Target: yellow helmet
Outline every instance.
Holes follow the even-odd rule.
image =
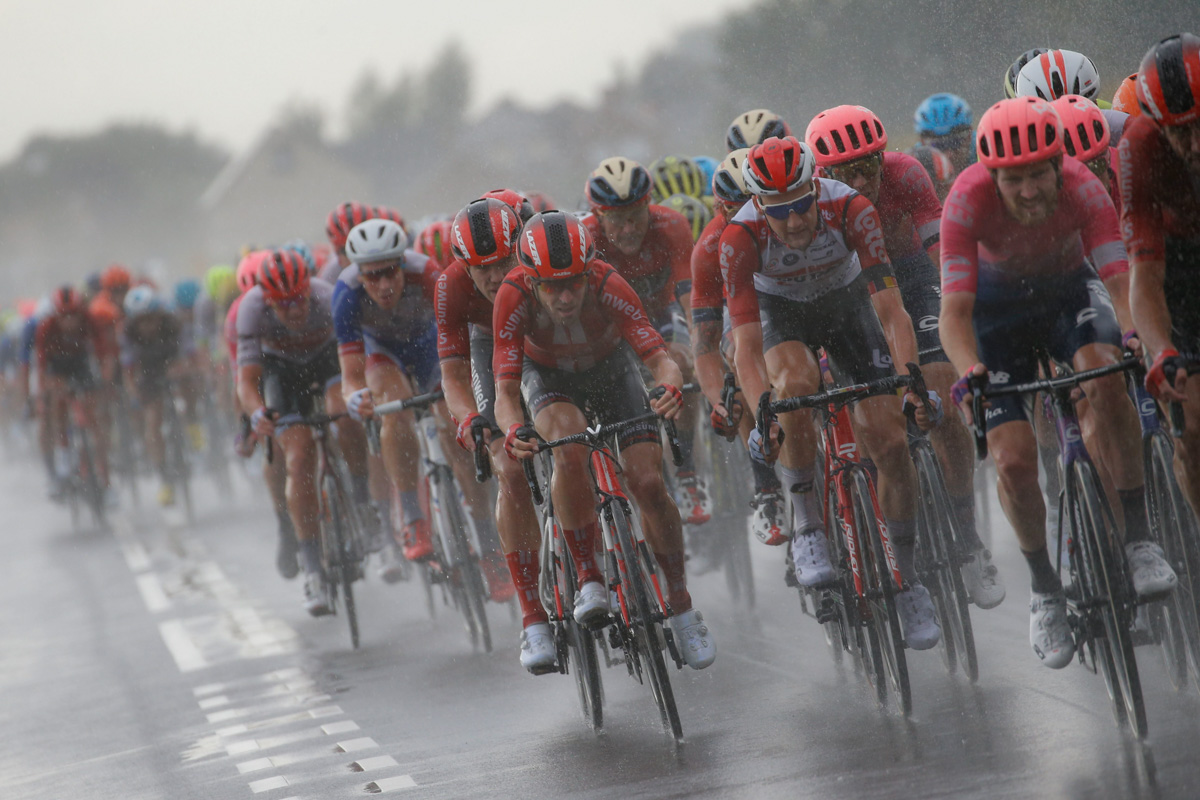
[[[698,198],[703,195],[705,187],[704,171],[690,157],[670,155],[657,160],[650,165],[649,171],[653,182],[652,189],[653,202],[659,203],[676,193]]]
[[[697,241],[704,229],[713,218],[712,210],[703,200],[689,195],[681,194],[673,194],[663,200],[660,205],[681,213],[688,221],[691,228],[693,242]]]

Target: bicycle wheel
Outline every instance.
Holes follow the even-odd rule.
[[[869,562],[863,572],[870,570],[874,583],[867,597],[871,615],[870,626],[878,640],[885,673],[902,715],[907,717],[911,712],[911,691],[902,635],[897,614],[895,598],[897,588],[885,554],[866,475],[861,469],[851,472],[851,492],[856,524],[863,547],[864,561]]]
[[[710,524],[716,526],[721,539],[718,551],[731,597],[749,610],[755,609],[756,597],[750,550],[750,537],[745,513],[752,496],[749,492],[751,478],[745,465],[746,456],[739,442],[729,443],[714,434],[705,435],[707,459],[712,480],[710,490],[713,499],[714,519]]]
[[[683,731],[661,646],[662,640],[658,629],[662,616],[658,611],[656,596],[647,578],[648,564],[644,564],[634,537],[631,522],[622,503],[614,502],[607,507],[619,553],[617,557],[625,559],[625,569],[621,576],[626,588],[626,603],[631,605],[630,616],[637,648],[650,680],[652,693],[659,710],[664,730],[677,743],[683,743]]]
[[[603,726],[603,690],[596,644],[595,635],[576,622],[571,612],[571,605],[577,589],[577,580],[573,562],[561,536],[555,535],[551,555],[552,573],[556,578],[562,605],[561,624],[565,629],[569,658],[574,665],[574,673],[584,721],[594,732],[599,733]],[[568,671],[572,671],[567,664],[561,664]],[[557,615],[558,609],[553,610]]]
[[[434,530],[431,530],[435,547],[434,561],[441,573],[444,588],[448,588],[453,604],[462,616],[472,649],[478,649],[481,644],[481,631],[472,606],[463,565],[468,556],[460,544],[455,514],[456,493],[449,467],[438,465],[428,478],[429,502]],[[436,571],[431,577],[436,582],[440,579]]]
[[[326,508],[322,516],[325,527],[323,534],[327,556],[327,576],[335,596],[340,590],[349,628],[351,643],[354,650],[359,647],[360,633],[355,600],[352,585],[358,574],[358,562],[354,557],[352,545],[352,511],[340,481],[331,471],[323,476],[322,494]]]
[[[939,646],[947,671],[953,674],[959,664],[971,683],[978,680],[978,663],[969,608],[969,601],[962,576],[960,559],[961,547],[955,528],[954,519],[940,464],[928,440],[921,440],[913,445],[913,456],[917,471],[919,491],[917,553],[917,567],[923,583],[931,592],[943,633]]]
[[[1175,688],[1182,690],[1187,682],[1189,669],[1196,684],[1200,688],[1200,587],[1200,553],[1197,549],[1195,518],[1175,479],[1173,471],[1173,446],[1166,434],[1158,430],[1146,440],[1146,496],[1152,531],[1157,537],[1167,559],[1177,573],[1178,583],[1170,599],[1162,604],[1156,604],[1156,625],[1168,673]]]
[[[484,585],[478,562],[478,556],[471,546],[468,534],[469,524],[460,501],[446,504],[450,532],[452,537],[454,553],[450,556],[462,585],[466,603],[462,613],[472,616],[484,651],[491,652],[493,648],[491,633],[486,611],[486,603],[489,595]]]
[[[846,642],[856,670],[861,673],[875,693],[876,702],[882,707],[887,706],[887,677],[884,670],[882,649],[877,632],[870,622],[870,610],[864,597],[860,597],[855,584],[847,537],[855,517],[844,520],[841,515],[854,515],[854,507],[841,507],[838,500],[838,483],[836,478],[826,486],[828,497],[826,527],[836,533],[832,537],[834,563],[839,571],[839,616]],[[866,590],[870,590],[872,582],[870,571],[863,569],[862,531],[857,528],[859,537],[858,553],[860,573]],[[817,471],[823,480],[823,471]]]
[[[90,438],[87,429],[81,428],[78,430],[79,454],[79,464],[80,486],[84,501],[88,507],[94,524],[102,530],[107,528],[106,512],[104,502],[104,490],[96,473]]]
[[[1087,573],[1087,587],[1095,591],[1087,600],[1099,602],[1098,611],[1111,661],[1111,670],[1105,669],[1105,677],[1118,721],[1124,717],[1136,739],[1144,738],[1147,731],[1146,715],[1131,633],[1132,618],[1136,607],[1123,561],[1112,547],[1112,530],[1094,468],[1088,461],[1075,462],[1072,475],[1075,485],[1073,494],[1078,505],[1079,541],[1084,549],[1083,568]]]
[[[165,442],[167,463],[166,467],[168,479],[182,496],[187,520],[194,521],[194,513],[189,482],[189,465],[187,459],[185,436],[182,422],[169,389],[162,397],[166,441]]]

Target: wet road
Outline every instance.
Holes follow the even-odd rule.
[[[112,533],[73,532],[67,513],[46,503],[41,473],[30,464],[0,466],[7,555],[0,595],[0,798],[345,798],[379,794],[428,798],[516,797],[927,798],[1186,798],[1200,796],[1200,698],[1170,690],[1157,651],[1139,649],[1150,723],[1149,741],[1137,745],[1115,729],[1101,678],[1076,665],[1057,673],[1039,666],[1028,647],[1025,568],[996,512],[995,550],[1011,592],[999,609],[974,613],[982,677],[976,686],[946,674],[936,652],[910,654],[914,711],[909,721],[880,711],[852,669],[834,667],[818,624],[800,615],[797,597],[782,584],[781,550],[753,545],[759,602],[756,614],[733,608],[720,575],[697,576],[692,592],[718,638],[720,656],[711,670],[672,674],[688,742],[676,753],[661,733],[648,689],[636,685],[620,667],[606,672],[606,733],[597,739],[580,721],[572,677],[526,675],[517,664],[518,623],[507,608],[489,607],[498,651],[472,654],[466,635],[449,608],[430,621],[419,585],[386,586],[373,578],[360,590],[363,647],[352,652],[343,619],[309,619],[300,608],[301,587],[277,578],[273,568],[273,522],[262,500],[242,491],[220,499],[203,483],[197,522],[189,527],[152,509],[119,514]]]

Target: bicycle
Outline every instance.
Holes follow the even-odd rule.
[[[1133,623],[1139,602],[1133,591],[1122,549],[1115,545],[1116,525],[1091,458],[1084,446],[1071,394],[1084,381],[1136,368],[1136,358],[1075,374],[1063,368],[1060,374],[1053,369],[1049,355],[1043,350],[1037,353],[1042,375],[1055,376],[1012,386],[991,386],[982,375],[970,381],[977,453],[982,457],[987,452],[985,400],[993,397],[1044,394],[1043,401],[1054,423],[1060,451],[1059,462],[1062,490],[1057,533],[1060,554],[1067,547],[1071,590],[1067,592],[1067,611],[1080,663],[1103,676],[1118,726],[1128,726],[1136,739],[1144,738],[1147,732],[1146,713],[1133,643]]]
[[[814,618],[824,626],[836,662],[847,652],[862,671],[881,708],[887,706],[890,685],[902,716],[911,714],[911,689],[895,595],[904,587],[881,518],[873,482],[861,459],[847,407],[855,401],[883,392],[893,392],[910,384],[909,376],[892,376],[869,383],[833,388],[817,394],[772,401],[769,390],[760,397],[756,424],[765,441],[776,415],[806,408],[817,410],[822,416],[821,425],[826,531],[836,575],[834,582],[813,587],[800,587],[802,610],[809,611],[806,598],[812,601]],[[834,521],[842,536],[833,535]]]
[[[313,429],[316,452],[318,505],[324,575],[332,609],[336,614],[339,592],[344,604],[352,647],[359,648],[360,632],[353,583],[365,577],[364,564],[367,554],[367,538],[358,507],[351,500],[349,474],[330,429],[331,424],[348,416],[345,412],[330,415],[323,413],[323,402],[317,398],[315,412],[299,417],[283,417],[282,422],[307,426]],[[273,441],[268,438],[266,456],[270,460],[273,456]]]
[[[88,424],[88,412],[84,403],[94,400],[94,393],[86,391],[73,381],[68,381],[66,388],[67,402],[66,429],[63,433],[67,441],[68,471],[61,483],[62,496],[69,508],[73,526],[77,531],[80,527],[83,506],[87,508],[95,527],[101,530],[108,530],[108,523],[105,502],[105,489],[96,468],[95,445],[92,440],[93,435]],[[46,403],[46,413],[51,414],[50,404]]]
[[[434,556],[422,565],[424,576],[430,585],[440,585],[449,590],[450,600],[463,616],[472,648],[492,652],[493,644],[485,606],[488,596],[478,562],[480,550],[473,545],[478,539],[472,520],[464,511],[465,503],[441,444],[437,422],[429,407],[443,398],[443,392],[437,391],[375,406],[374,413],[378,416],[412,410],[416,416],[422,478],[427,488]],[[368,425],[368,438],[372,452],[379,454],[379,420],[372,420]],[[477,440],[477,459],[487,449]]]
[[[176,404],[176,398],[170,383],[166,383],[160,398],[162,406],[162,432],[164,448],[164,480],[182,495],[187,521],[194,521],[194,511],[190,485],[191,467],[187,450],[188,446],[183,423]]]
[[[591,633],[603,644],[601,629],[608,628],[608,646],[623,653],[623,658],[608,663],[624,663],[630,675],[641,684],[648,678],[664,730],[678,746],[683,740],[682,727],[663,653],[664,646],[678,669],[684,665],[666,621],[672,613],[663,596],[650,550],[634,518],[632,504],[620,484],[618,460],[608,441],[627,427],[659,418],[652,411],[623,421],[589,428],[582,432],[550,441],[542,440],[529,425],[518,434],[524,438],[538,438],[540,454],[550,454],[553,449],[567,444],[581,444],[591,449],[590,469],[597,498],[597,509],[605,551],[605,575],[607,586],[617,602],[607,621]],[[586,717],[598,721],[603,699],[598,667],[593,668],[585,635],[566,640],[582,665],[581,699]],[[531,459],[522,462],[534,503],[542,507],[546,496]],[[573,600],[574,594],[565,595],[566,580],[561,601],[547,609],[565,625],[570,613],[566,600]],[[668,422],[667,433],[676,466],[682,459],[673,428]],[[559,544],[554,565],[572,563]],[[543,470],[547,489],[552,467]],[[545,517],[553,522],[552,509],[547,509]]]

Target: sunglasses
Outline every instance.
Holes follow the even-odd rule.
[[[785,220],[793,213],[803,215],[810,209],[816,200],[816,191],[815,186],[811,191],[796,200],[785,204],[765,205],[761,206],[763,213],[776,220]]]
[[[586,286],[589,277],[586,273],[581,275],[565,278],[543,279],[534,279],[533,284],[536,288],[552,292],[564,289],[572,291],[577,291]]]
[[[400,269],[400,266],[391,266],[367,272],[360,270],[359,276],[364,282],[373,283],[382,279],[395,277]]]
[[[867,180],[873,179],[880,174],[882,166],[882,158],[876,155],[866,157],[826,168],[826,172],[833,179],[847,184],[856,177],[860,176]]]

